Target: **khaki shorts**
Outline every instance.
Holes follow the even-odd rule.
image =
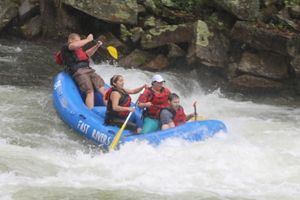
[[[72,76],[74,80],[78,85],[80,90],[84,93],[87,94],[91,92],[96,91],[103,86],[104,86],[104,81],[95,71],[95,70],[89,67],[87,68],[82,68],[78,69],[74,75]]]

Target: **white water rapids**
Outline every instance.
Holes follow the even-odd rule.
[[[218,134],[214,137],[202,142],[191,143],[179,140],[168,140],[156,148],[143,143],[127,143],[121,150],[104,153],[94,144],[68,128],[61,120],[52,105],[51,84],[47,89],[33,86],[0,85],[0,200],[59,199],[67,200],[72,199],[153,199],[157,200],[176,199],[205,199],[213,200],[222,199],[239,200],[243,199],[276,200],[295,200],[300,199],[300,112],[299,105],[287,103],[256,103],[249,101],[236,101],[225,98],[219,91],[206,95],[201,91],[201,87],[196,80],[190,79],[171,72],[160,73],[166,80],[165,87],[180,95],[182,104],[188,114],[194,112],[193,103],[197,100],[197,111],[199,115],[222,121],[227,126],[228,132]],[[105,64],[93,66],[106,82],[115,74],[123,74],[126,88],[134,88],[150,83],[151,77],[156,73],[131,69],[125,69]],[[17,62],[13,58],[3,56],[0,61],[1,66],[9,62]],[[138,95],[132,95],[134,102]]]

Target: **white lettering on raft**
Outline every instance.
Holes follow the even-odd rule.
[[[90,125],[87,124],[80,120],[78,123],[77,128],[78,129],[82,132],[86,134],[88,133],[88,128],[89,130]]]
[[[111,141],[110,143],[111,137],[108,137],[108,136],[104,134],[99,131],[98,132],[95,128],[92,132],[92,138],[93,138],[98,141],[102,143],[107,145],[111,143]]]
[[[60,85],[61,87],[61,80],[58,80],[54,85],[54,90],[56,90]]]

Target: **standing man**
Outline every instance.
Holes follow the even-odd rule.
[[[94,69],[91,68],[89,64],[90,62],[90,58],[102,44],[101,40],[95,45],[88,50],[84,51],[82,47],[94,39],[92,34],[89,34],[86,39],[81,39],[77,33],[71,33],[68,38],[68,42],[63,45],[61,49],[61,56],[64,63],[67,67],[68,71],[72,77],[79,87],[82,92],[86,94],[85,105],[91,110],[94,106],[94,92],[97,91],[103,96],[103,101],[106,106],[108,102],[104,100],[106,90],[103,79],[96,73]]]
[[[178,95],[174,93],[173,93],[169,96],[168,101],[169,105],[161,110],[159,117],[161,125],[161,130],[165,130],[171,128],[185,123],[193,117],[196,117],[197,113],[193,113],[189,115],[185,115],[184,110],[182,106],[180,106],[180,99]]]

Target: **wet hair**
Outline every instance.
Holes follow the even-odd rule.
[[[72,33],[71,34],[70,33],[68,37],[68,41],[71,39],[73,39],[78,36],[79,38],[80,36],[80,35],[76,33]]]
[[[110,80],[110,84],[113,88],[114,87],[116,86],[112,83],[116,83],[119,79],[119,78],[123,76],[119,75],[114,75]]]
[[[176,93],[172,93],[168,96],[168,100],[171,101],[175,99],[180,99],[180,98]]]

